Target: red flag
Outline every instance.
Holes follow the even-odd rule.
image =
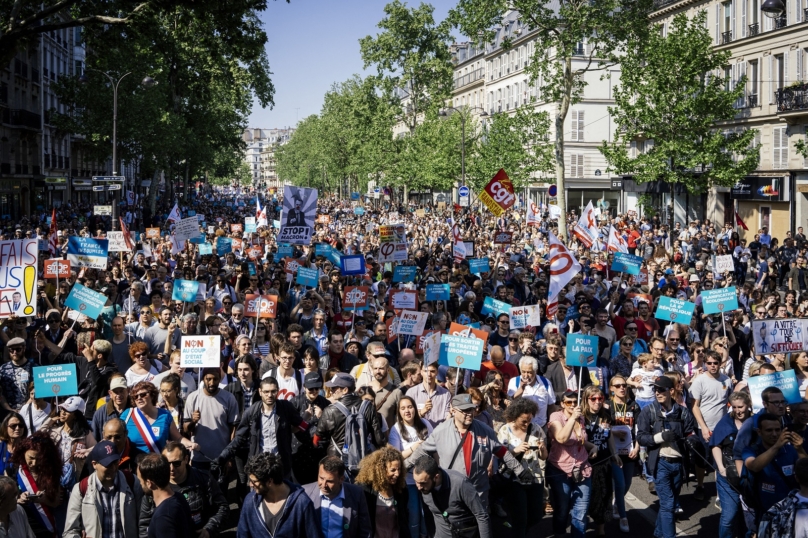
[[[56,216],[55,208],[53,208],[52,213],[52,218],[50,226],[48,242],[49,249],[51,256],[57,256],[59,249]]]
[[[119,217],[120,225],[123,232],[124,240],[127,247],[131,251],[133,251],[135,246],[132,240],[128,229],[122,217]]]
[[[737,211],[736,210],[735,215],[736,225],[742,227],[743,229],[748,231],[748,227],[740,217]]]

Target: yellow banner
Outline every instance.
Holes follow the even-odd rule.
[[[479,198],[487,207],[491,213],[498,217],[498,216],[502,215],[505,211],[498,203],[494,201],[492,197],[484,190],[479,193]]]

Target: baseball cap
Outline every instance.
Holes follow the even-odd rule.
[[[477,407],[472,400],[471,395],[467,394],[458,394],[452,398],[451,404],[454,409],[457,409],[462,411],[466,411],[474,409]]]
[[[106,440],[103,440],[94,446],[90,454],[89,459],[91,462],[95,462],[105,467],[107,467],[114,462],[118,462],[120,459],[120,455],[114,443]]]
[[[83,399],[77,396],[71,396],[64,401],[58,406],[71,413],[76,411],[80,411],[84,412],[86,403]]]
[[[665,389],[666,390],[670,390],[674,388],[673,380],[669,378],[664,376],[660,376],[654,381],[653,386],[659,388]]]
[[[115,377],[110,383],[110,390],[114,390],[120,388],[127,388],[126,378],[122,377]]]
[[[350,375],[346,373],[337,373],[331,380],[325,383],[325,387],[332,388],[338,387],[343,388],[352,388],[355,386],[355,382],[354,378]]]
[[[323,381],[322,377],[319,372],[310,372],[305,375],[303,384],[305,388],[321,388],[323,385]]]

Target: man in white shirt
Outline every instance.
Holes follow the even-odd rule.
[[[544,427],[548,418],[548,409],[555,404],[556,398],[552,385],[549,380],[538,374],[538,362],[534,357],[524,356],[519,360],[520,375],[511,379],[508,384],[507,393],[510,398],[524,397],[533,400],[538,406],[538,413],[534,416],[533,423],[538,427]]]

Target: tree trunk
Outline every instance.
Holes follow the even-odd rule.
[[[565,181],[564,138],[564,130],[565,120],[570,108],[574,80],[571,65],[571,56],[560,60],[564,62],[564,82],[565,90],[561,100],[558,104],[555,120],[555,134],[554,149],[556,164],[555,168],[558,193],[557,200],[561,215],[558,222],[559,228],[559,235],[563,237],[562,241],[569,240],[567,229],[567,211]]]
[[[151,184],[149,188],[148,202],[153,218],[156,212],[156,195],[158,187],[158,183],[160,175],[160,170],[155,168],[153,175]]]

